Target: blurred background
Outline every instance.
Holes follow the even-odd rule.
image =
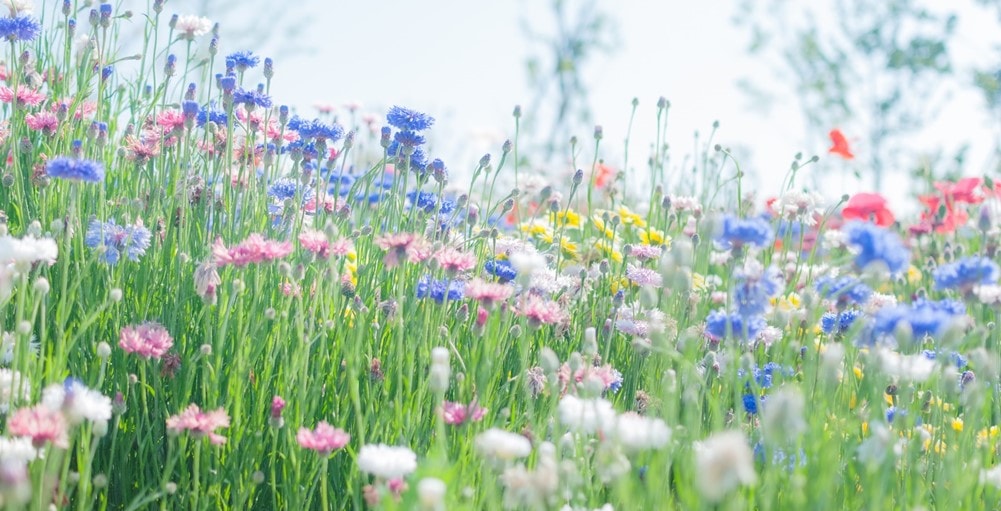
[[[882,191],[898,209],[917,208],[913,195],[927,191],[935,180],[966,176],[997,176],[1001,169],[1001,0],[918,1],[914,0],[738,0],[718,2],[575,0],[512,0],[492,3],[457,0],[302,1],[295,4],[249,0],[170,0],[165,13],[203,15],[221,24],[221,54],[247,49],[275,59],[274,98],[310,118],[331,107],[346,126],[374,115],[373,129],[381,127],[387,107],[397,104],[429,113],[438,119],[431,137],[431,155],[443,158],[455,176],[472,170],[483,153],[499,154],[503,140],[515,137],[514,105],[522,106],[519,138],[527,166],[549,176],[565,176],[572,171],[569,138],[576,135],[580,141],[577,166],[589,168],[594,149],[594,125],[602,125],[601,158],[615,169],[626,167],[626,181],[642,189],[657,135],[658,98],[669,100],[665,140],[669,145],[670,167],[683,176],[715,142],[731,149],[742,169],[760,188],[759,199],[774,194],[798,152],[802,162],[817,154],[819,161],[801,170],[798,185],[819,188],[827,198],[857,191]],[[830,129],[843,132],[855,157],[850,160],[828,153]]]

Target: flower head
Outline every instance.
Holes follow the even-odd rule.
[[[148,322],[137,325],[124,327],[121,331],[119,346],[125,351],[147,359],[153,358],[160,359],[173,345],[173,340],[166,328],[155,322]]]
[[[728,314],[721,310],[710,312],[706,320],[705,332],[711,339],[718,340],[722,340],[728,337],[749,340],[753,340],[767,325],[763,317],[757,316],[745,317],[737,313]]]
[[[344,447],[350,441],[350,435],[340,429],[334,428],[324,421],[320,421],[313,431],[304,427],[299,429],[296,438],[299,445],[303,448],[315,451],[322,456],[327,456],[334,451]]]
[[[46,174],[51,177],[75,181],[81,181],[93,183],[99,182],[104,179],[104,167],[98,162],[93,160],[64,157],[57,157],[48,161],[46,165]]]
[[[704,498],[711,502],[719,502],[730,492],[742,485],[754,485],[757,479],[754,464],[753,453],[743,432],[737,431],[727,431],[715,434],[703,442],[697,442],[694,446],[695,455],[696,481],[697,487]]]
[[[184,411],[179,414],[169,417],[166,421],[167,428],[174,434],[179,434],[185,431],[190,431],[197,439],[207,435],[212,444],[219,445],[226,443],[226,437],[215,433],[216,429],[230,427],[230,419],[224,408],[219,408],[213,411],[204,412],[195,404],[190,404]]]
[[[978,285],[997,283],[999,276],[999,267],[994,261],[985,257],[968,257],[949,264],[942,265],[935,269],[933,275],[937,289],[952,289],[969,290]]]
[[[887,200],[881,195],[877,193],[870,193],[860,192],[851,197],[842,210],[842,217],[846,220],[857,220],[865,222],[872,222],[880,226],[886,227],[892,225],[895,220],[893,213],[887,208]]]
[[[225,60],[227,68],[235,68],[239,71],[243,72],[258,65],[260,61],[260,57],[253,55],[253,53],[249,51],[238,51],[227,56]]]
[[[104,222],[95,219],[89,224],[85,239],[85,243],[89,248],[96,249],[103,247],[104,251],[100,257],[104,262],[110,265],[117,264],[123,253],[129,260],[136,261],[149,248],[151,241],[151,232],[141,224],[121,226],[111,220]]]
[[[740,219],[733,216],[726,216],[723,220],[720,232],[717,237],[717,241],[727,247],[738,248],[744,245],[751,245],[763,247],[770,243],[774,237],[774,233],[767,220],[759,217]]]
[[[29,41],[34,39],[41,33],[41,27],[39,21],[32,17],[27,15],[19,15],[21,16],[0,17],[0,37],[12,41],[22,40],[23,41]]]
[[[398,106],[393,106],[387,114],[387,120],[391,126],[401,130],[414,131],[422,131],[431,127],[434,122],[434,118],[422,113],[409,109]]]
[[[410,448],[399,446],[390,446],[383,444],[370,444],[362,446],[357,455],[357,464],[361,471],[387,480],[401,478],[417,469],[417,456]]]
[[[40,448],[49,443],[64,449],[68,447],[67,423],[65,418],[60,411],[53,410],[43,405],[38,405],[34,407],[17,410],[7,421],[7,431],[14,436],[30,437],[35,448]]]
[[[838,129],[833,129],[829,132],[829,136],[832,142],[832,146],[829,148],[828,152],[832,154],[836,154],[847,160],[850,160],[854,158],[854,154],[850,151],[847,140],[843,133]]]
[[[180,15],[174,29],[180,33],[179,38],[190,41],[207,34],[212,30],[212,22],[207,18],[194,15]]]
[[[881,263],[892,273],[897,273],[905,269],[910,259],[910,253],[904,245],[899,236],[894,232],[867,222],[851,222],[843,228],[849,244],[854,245],[859,251],[855,258],[855,266],[861,270],[874,263]]]
[[[285,257],[292,253],[293,247],[291,243],[268,240],[259,234],[250,234],[243,242],[237,245],[227,248],[221,238],[217,238],[212,248],[214,264],[220,267],[231,265],[241,267],[253,263],[265,262]]]

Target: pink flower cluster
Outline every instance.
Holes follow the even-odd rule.
[[[299,236],[300,245],[306,250],[316,255],[317,257],[325,259],[331,255],[340,256],[344,256],[354,249],[354,243],[349,239],[343,238],[330,242],[325,234],[320,231],[309,229],[303,229]]]
[[[281,242],[265,239],[262,235],[254,233],[238,245],[227,248],[221,238],[217,238],[212,248],[213,259],[216,265],[220,267],[232,264],[239,267],[254,263],[269,261],[285,257],[293,251],[293,245],[289,242]]]
[[[496,303],[504,301],[513,294],[513,287],[506,284],[492,282],[488,282],[478,278],[474,278],[467,283],[465,289],[465,296],[472,299],[480,301],[488,308],[493,307]]]
[[[46,99],[46,95],[40,91],[32,89],[24,85],[18,85],[16,94],[14,90],[6,86],[0,86],[0,101],[7,103],[11,103],[15,101],[20,105],[35,106],[39,105]]]
[[[166,328],[155,322],[146,322],[142,324],[121,328],[119,346],[128,353],[132,353],[147,359],[153,358],[160,359],[173,345],[173,340]]]
[[[627,265],[626,276],[630,281],[639,286],[659,288],[663,286],[663,278],[661,274],[655,270],[629,265]]]
[[[480,406],[474,401],[467,405],[454,402],[445,401],[442,405],[441,412],[443,420],[447,424],[456,426],[461,425],[467,422],[478,422],[482,420],[488,410]]]
[[[230,419],[225,410],[221,408],[208,412],[204,412],[195,404],[190,404],[184,411],[167,419],[166,423],[167,429],[176,434],[189,431],[196,437],[208,436],[212,444],[219,445],[224,444],[227,438],[214,432],[218,428],[230,427]]]
[[[454,275],[454,274],[471,269],[476,265],[477,261],[475,254],[460,251],[449,247],[438,252],[435,256],[435,258],[441,268]]]
[[[351,436],[341,429],[332,427],[324,421],[320,421],[317,425],[314,430],[303,427],[299,429],[296,438],[299,445],[303,448],[315,451],[322,456],[326,456],[348,444]]]
[[[68,448],[67,422],[62,413],[40,404],[34,407],[20,409],[11,416],[7,424],[7,433],[13,436],[30,437],[35,448],[41,448],[47,443],[52,443],[55,447]]]
[[[414,263],[422,262],[431,256],[431,246],[425,239],[412,233],[395,233],[382,236],[376,239],[376,244],[381,248],[387,252],[384,259],[384,264],[388,269],[397,266],[402,258]]]
[[[523,302],[520,308],[520,313],[528,319],[531,326],[536,327],[549,324],[561,324],[566,318],[566,314],[562,307],[556,302],[544,299],[534,295],[529,295]]]

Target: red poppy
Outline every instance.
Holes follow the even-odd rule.
[[[850,151],[847,140],[843,133],[838,129],[833,129],[829,132],[829,136],[832,142],[832,147],[829,148],[829,153],[836,154],[847,160],[850,160],[854,158],[854,154]]]
[[[983,193],[981,193],[981,179],[977,177],[963,178],[954,183],[950,182],[938,182],[934,185],[946,198],[948,202],[958,202],[970,204],[977,204],[983,201]]]
[[[878,225],[886,227],[892,225],[896,219],[893,214],[887,207],[887,201],[881,194],[860,192],[851,197],[842,210],[842,217],[846,220],[853,220],[872,221]]]
[[[598,163],[595,169],[594,186],[597,188],[602,188],[613,180],[617,172],[612,167],[602,163]]]

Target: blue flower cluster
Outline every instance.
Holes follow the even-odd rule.
[[[9,41],[15,41],[19,40],[26,41],[34,40],[39,35],[41,28],[39,21],[30,16],[23,15],[14,17],[0,17],[0,37]]]
[[[427,213],[434,213],[436,209],[441,214],[446,215],[450,214],[454,211],[456,206],[453,200],[441,199],[439,208],[439,196],[433,193],[424,191],[413,191],[405,194],[412,206]]]
[[[426,114],[398,106],[393,106],[387,114],[387,122],[399,130],[393,137],[386,147],[387,154],[403,164],[420,172],[424,171],[428,164],[428,157],[421,147],[425,142],[425,138],[417,132],[426,130],[433,125],[434,119]],[[389,128],[383,128],[383,137],[386,141],[389,136]]]
[[[140,225],[119,226],[113,219],[105,223],[95,219],[89,224],[85,237],[85,243],[89,248],[96,249],[102,246],[106,249],[100,257],[107,264],[114,265],[119,261],[122,253],[132,261],[137,261],[149,247],[151,242],[151,234],[149,230]]]
[[[864,305],[869,299],[873,292],[869,287],[861,282],[857,278],[850,276],[846,276],[835,278],[824,276],[816,280],[814,286],[817,291],[826,298],[832,299],[836,300],[839,304],[851,304]]]
[[[993,284],[997,282],[999,277],[999,267],[994,261],[985,257],[974,256],[965,258],[952,263],[939,266],[933,273],[936,289],[942,290],[949,289],[967,289],[978,284]]]
[[[223,110],[217,108],[213,105],[206,105],[199,110],[196,116],[196,122],[197,126],[202,127],[208,122],[216,123],[216,125],[223,126],[227,125],[228,120],[227,115]]]
[[[736,276],[733,294],[734,305],[738,314],[748,317],[765,314],[769,305],[769,299],[778,293],[782,285],[781,279],[777,269],[772,267],[758,275],[751,274],[746,271],[738,271]]]
[[[491,259],[485,263],[484,268],[487,272],[498,277],[501,283],[512,281],[517,277],[517,273],[510,262],[506,260],[501,260]]]
[[[854,264],[861,271],[873,263],[881,263],[892,273],[898,273],[904,270],[910,261],[910,253],[896,233],[868,222],[859,222],[855,221],[846,225],[843,229],[847,237],[848,243],[858,248],[859,252],[856,256]]]
[[[57,157],[48,161],[45,168],[48,176],[62,179],[95,183],[103,181],[105,173],[102,164],[96,161],[78,158],[61,157]]]
[[[296,131],[302,139],[306,140],[315,139],[320,139],[334,142],[342,138],[344,133],[344,128],[337,124],[327,124],[317,119],[311,120],[305,120],[295,115],[288,123],[288,129]]]
[[[881,342],[893,343],[894,335],[898,328],[903,327],[908,328],[914,340],[919,341],[926,337],[938,337],[961,316],[965,314],[965,306],[960,302],[952,300],[932,301],[921,299],[909,305],[899,305],[891,307],[885,307],[876,313],[871,324],[863,335],[861,341],[866,344],[873,344]]]
[[[233,94],[233,101],[237,104],[243,104],[246,108],[250,109],[254,107],[271,108],[273,103],[271,97],[257,90],[234,89]]]
[[[838,334],[845,333],[862,313],[854,309],[849,309],[838,313],[829,312],[822,315],[820,324],[822,331],[826,334]]]
[[[465,282],[458,280],[445,280],[433,279],[429,276],[425,275],[418,280],[416,288],[416,297],[421,299],[429,297],[440,303],[446,300],[451,301],[456,301],[461,300],[464,296]]]
[[[235,69],[241,72],[243,72],[258,65],[260,61],[260,57],[256,56],[250,51],[239,51],[228,55],[225,59],[226,67],[229,69]]]
[[[715,340],[722,340],[728,337],[746,340],[753,340],[768,325],[762,316],[745,317],[738,313],[727,313],[721,309],[709,313],[706,320],[705,333]]]
[[[741,219],[728,214],[723,220],[720,233],[716,237],[717,242],[727,248],[739,248],[745,245],[751,245],[763,247],[770,243],[774,238],[774,233],[772,227],[766,219],[760,217]]]

